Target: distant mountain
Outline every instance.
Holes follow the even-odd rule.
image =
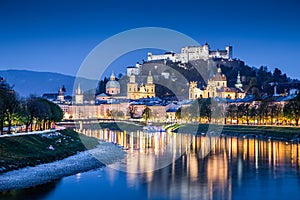
[[[47,72],[40,72],[24,70],[0,70],[0,77],[3,77],[9,84],[14,86],[14,90],[17,91],[20,96],[28,96],[32,94],[40,96],[44,93],[56,93],[63,84],[67,90],[66,94],[71,95],[73,90],[74,84],[75,79],[77,82],[75,86],[77,87],[77,83],[81,83],[80,84],[82,90],[95,89],[97,85],[98,80],[91,80],[84,78],[79,78],[77,79],[73,76],[65,75],[57,73]]]

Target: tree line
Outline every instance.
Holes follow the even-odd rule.
[[[250,120],[254,121],[259,125],[281,125],[283,124],[288,125],[292,125],[292,120],[297,127],[299,125],[300,113],[300,94],[298,94],[296,98],[290,100],[284,105],[276,103],[271,99],[265,99],[259,102],[259,104],[254,106],[249,103],[231,104],[227,107],[226,112],[226,117],[229,118],[231,124],[235,119],[236,124],[243,123],[249,124]]]
[[[243,103],[233,104],[233,103],[226,105],[225,104],[216,102],[212,99],[198,99],[193,102],[190,106],[182,107],[176,111],[176,119],[184,119],[188,121],[195,120],[202,122],[206,122],[210,123],[219,120],[219,121],[223,119],[223,123],[248,124],[250,124],[251,121],[258,125],[267,125],[282,124],[291,125],[293,120],[296,126],[300,125],[299,124],[300,116],[300,94],[298,94],[297,97],[293,98],[283,105],[278,103],[274,102],[274,99],[270,98],[259,101],[256,106],[251,103]]]
[[[7,133],[10,134],[12,133],[12,126],[15,125],[21,126],[25,125],[25,131],[32,130],[41,130],[50,128],[52,122],[57,122],[62,120],[63,116],[63,112],[60,107],[56,104],[45,99],[39,97],[31,96],[27,98],[20,98],[10,85],[2,78],[0,78],[0,131],[2,135],[4,132],[4,127],[7,127]]]

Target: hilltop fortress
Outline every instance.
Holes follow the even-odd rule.
[[[207,60],[210,58],[215,58],[232,59],[232,46],[227,46],[226,45],[225,50],[210,50],[210,48],[208,44],[207,43],[202,46],[187,46],[182,48],[180,53],[179,54],[171,52],[166,52],[165,54],[157,55],[153,55],[152,53],[148,53],[148,61],[159,60],[170,60],[174,62],[188,63],[189,61],[203,59],[203,60]]]

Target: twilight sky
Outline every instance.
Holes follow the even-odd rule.
[[[82,62],[91,50],[102,41],[118,33],[129,29],[141,27],[160,27],[172,29],[183,33],[193,38],[201,44],[208,42],[212,49],[222,49],[229,44],[233,46],[234,57],[244,60],[250,66],[268,65],[273,70],[276,66],[293,78],[300,78],[299,62],[300,50],[300,4],[298,0],[273,1],[241,0],[237,1],[229,0],[203,1],[199,0],[191,1],[186,0],[182,1],[175,0],[163,2],[154,0],[148,1],[113,1],[45,0],[0,0],[0,69],[27,69],[39,71],[48,71],[66,74],[75,75]],[[122,58],[123,67],[144,59],[136,54],[126,59]]]

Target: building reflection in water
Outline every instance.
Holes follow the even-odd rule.
[[[163,197],[173,199],[183,198],[194,199],[211,199],[216,198],[231,199],[233,182],[237,183],[238,187],[242,187],[244,178],[243,172],[249,170],[259,171],[261,167],[267,165],[275,177],[285,172],[286,169],[294,169],[299,170],[300,162],[299,156],[300,150],[298,144],[288,144],[284,142],[260,140],[249,138],[223,137],[219,138],[215,137],[211,137],[197,136],[190,134],[158,133],[147,133],[141,132],[131,133],[106,130],[95,130],[88,129],[80,131],[85,135],[92,136],[102,140],[115,143],[123,147],[127,153],[125,161],[115,164],[114,168],[120,168],[127,172],[127,181],[128,185],[133,187],[139,184],[137,177],[142,178],[147,184],[148,198]],[[211,150],[208,156],[204,157],[205,152],[210,149]]]

